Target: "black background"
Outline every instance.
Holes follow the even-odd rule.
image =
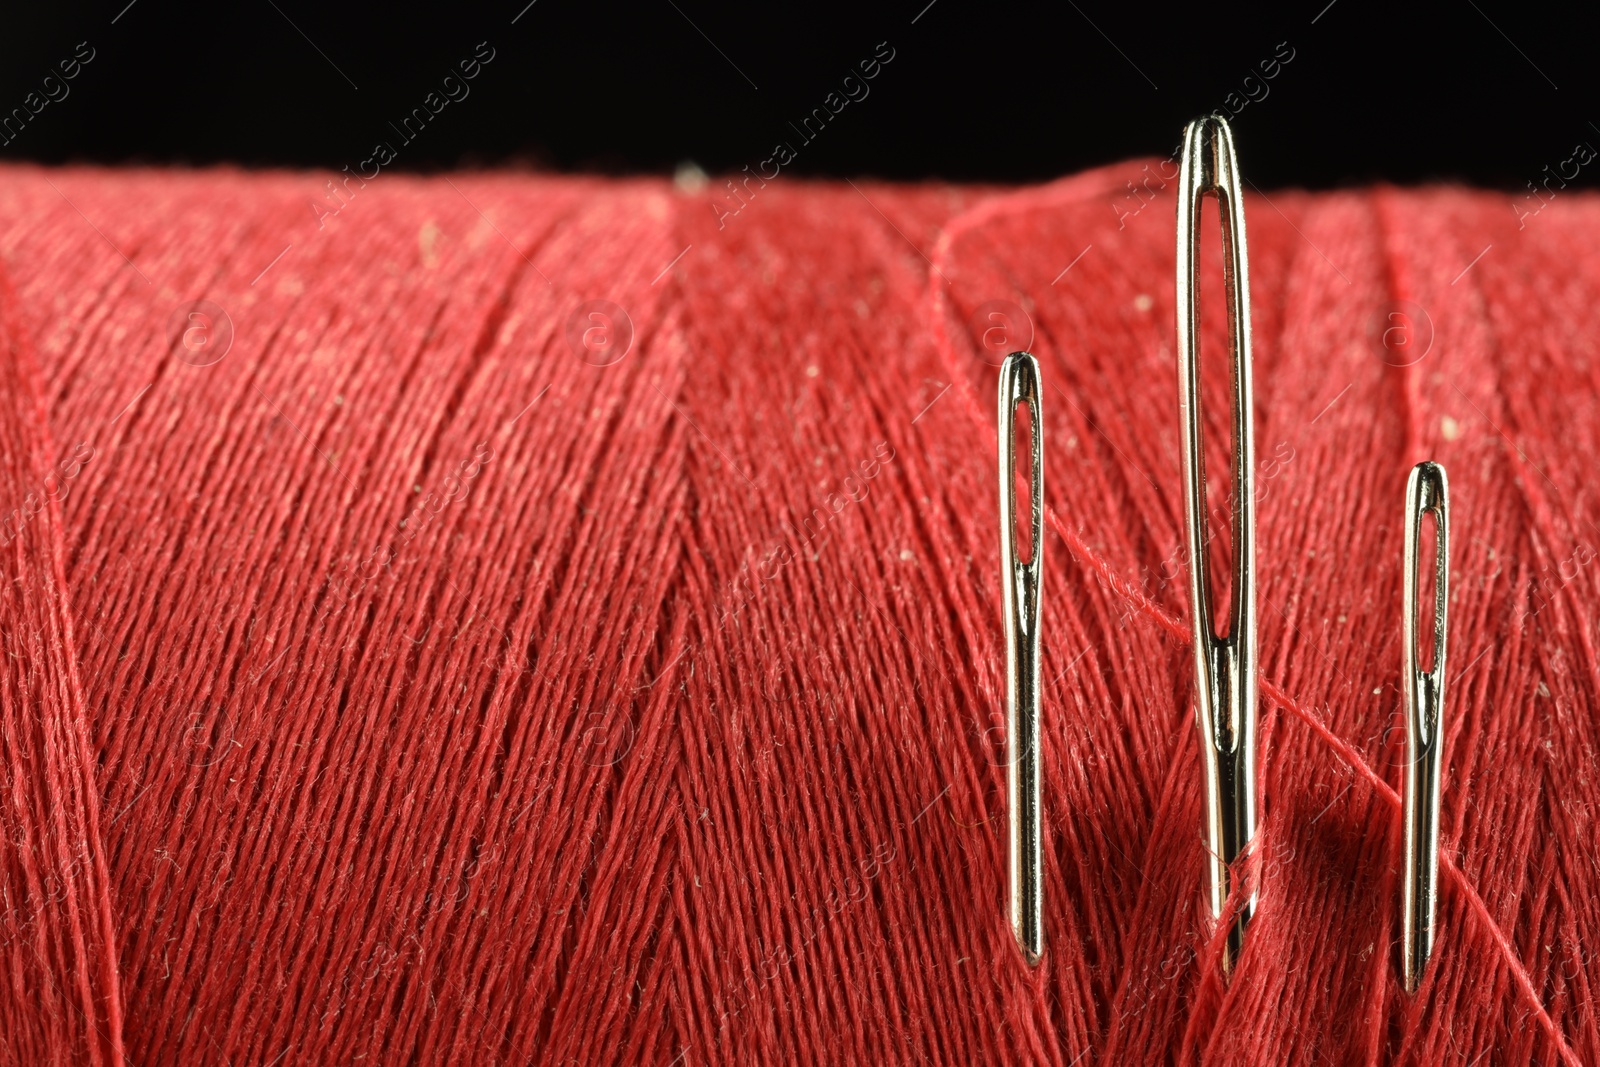
[[[1411,7],[1368,0],[1313,0],[1260,8],[1072,0],[1036,7],[949,0],[783,6],[662,0],[616,5],[549,0],[392,6],[380,9],[292,0],[239,0],[211,5],[117,0],[103,4],[32,5],[8,12],[0,47],[0,113],[8,113],[84,40],[97,52],[64,100],[48,105],[0,155],[0,159],[75,162],[344,167],[363,158],[481,40],[496,51],[466,99],[449,106],[395,161],[402,170],[486,165],[659,174],[690,160],[713,174],[760,162],[844,77],[885,40],[896,57],[793,163],[793,174],[1013,182],[1042,179],[1121,159],[1171,152],[1186,118],[1223,106],[1285,41],[1295,56],[1234,119],[1240,152],[1256,185],[1322,188],[1381,179],[1407,184],[1440,179],[1516,188],[1569,156],[1579,140],[1600,146],[1594,28],[1587,15],[1507,0],[1468,0]]]

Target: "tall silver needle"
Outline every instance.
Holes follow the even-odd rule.
[[[1247,899],[1230,902],[1230,865],[1248,849],[1256,829],[1257,644],[1255,618],[1255,544],[1250,312],[1245,220],[1231,129],[1224,117],[1213,115],[1191,121],[1185,130],[1177,203],[1177,342],[1180,384],[1180,410],[1196,688],[1196,713],[1204,775],[1208,902],[1214,920],[1232,906],[1237,916],[1228,935],[1222,966],[1230,971],[1242,948],[1244,932],[1257,904],[1253,887]],[[1233,566],[1229,633],[1217,637],[1214,625],[1207,546],[1209,539],[1200,385],[1198,269],[1202,196],[1214,195],[1219,206],[1231,344],[1233,397],[1232,536]]]

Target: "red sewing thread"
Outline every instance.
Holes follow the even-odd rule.
[[[774,181],[721,231],[701,192],[653,180],[383,174],[319,228],[308,210],[327,174],[6,169],[0,186],[0,555],[0,1064],[812,1063],[1600,1063],[1600,931],[1596,511],[1600,199],[1566,192],[1521,226],[1506,196],[1448,188],[1276,194],[1247,201],[1255,317],[1262,697],[1261,903],[1237,971],[1224,985],[1204,913],[1182,562],[1173,321],[1173,195],[1136,162],[1020,190]],[[1035,972],[1020,963],[1005,924],[1002,680],[991,395],[998,356],[1025,344],[1043,364],[1047,514],[1044,729],[1048,951]],[[1423,457],[1449,466],[1455,539],[1440,942],[1419,996],[1402,996],[1398,974],[1400,536],[1406,470]],[[1208,418],[1226,417],[1226,374],[1206,374]]]

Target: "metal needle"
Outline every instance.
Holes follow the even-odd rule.
[[[1042,422],[1040,412],[1040,374],[1037,360],[1025,351],[1009,354],[1001,368],[998,399],[1001,560],[1007,660],[1008,909],[1011,928],[1027,963],[1036,964],[1043,953],[1040,743],[1039,598],[1043,531]],[[1025,557],[1018,552],[1016,542],[1017,468],[1016,411],[1026,403],[1030,433],[1028,483],[1030,544]]]
[[[1439,836],[1448,596],[1449,487],[1444,467],[1426,461],[1413,468],[1408,481],[1405,519],[1403,657],[1402,683],[1405,705],[1407,744],[1403,800],[1404,838],[1404,868],[1402,898],[1402,975],[1406,992],[1415,992],[1428,963],[1435,941]],[[1419,582],[1421,524],[1429,513],[1434,518],[1435,570],[1430,670],[1422,671],[1418,637],[1421,628]]]
[[[1181,431],[1196,684],[1196,714],[1203,762],[1209,908],[1214,919],[1223,917],[1230,891],[1230,866],[1249,846],[1256,830],[1257,647],[1255,617],[1255,563],[1250,308],[1244,213],[1231,131],[1226,119],[1214,115],[1190,121],[1185,131],[1177,203],[1177,344],[1179,364]],[[1202,196],[1215,195],[1220,215],[1231,342],[1233,399],[1232,538],[1233,562],[1230,623],[1227,635],[1216,637],[1211,598],[1203,428],[1200,396],[1198,274]],[[1237,902],[1237,918],[1228,935],[1222,966],[1230,971],[1242,948],[1244,932],[1257,904],[1253,887],[1245,900]]]

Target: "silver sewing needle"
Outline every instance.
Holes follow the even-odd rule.
[[[1177,202],[1176,296],[1182,450],[1196,686],[1196,717],[1203,763],[1208,903],[1213,919],[1220,919],[1229,905],[1230,865],[1249,848],[1256,826],[1257,649],[1255,615],[1255,545],[1250,307],[1244,212],[1231,130],[1225,118],[1213,115],[1191,121],[1185,129]],[[1202,196],[1215,195],[1220,217],[1232,361],[1232,480],[1233,560],[1230,623],[1226,636],[1215,636],[1207,545],[1209,539],[1200,390],[1198,274]],[[1252,886],[1246,899],[1235,901],[1237,919],[1229,930],[1222,961],[1229,972],[1242,949],[1245,929],[1256,907],[1257,893]]]
[[[1448,481],[1443,466],[1428,461],[1413,467],[1408,480],[1405,521],[1403,655],[1402,681],[1408,742],[1403,794],[1404,866],[1402,897],[1402,974],[1405,991],[1415,993],[1428,963],[1435,941],[1443,730],[1448,594],[1448,553],[1449,521]],[[1423,671],[1420,660],[1419,575],[1422,519],[1431,513],[1434,521],[1435,571],[1430,669]]]
[[[1025,351],[1009,354],[1001,368],[998,397],[1001,564],[1007,660],[1008,910],[1012,931],[1027,963],[1036,964],[1043,953],[1040,740],[1039,598],[1043,533],[1042,421],[1040,411],[1040,374],[1037,360]],[[1017,550],[1016,504],[1017,476],[1016,410],[1025,403],[1027,407],[1030,445],[1028,481],[1030,545],[1024,557]]]

